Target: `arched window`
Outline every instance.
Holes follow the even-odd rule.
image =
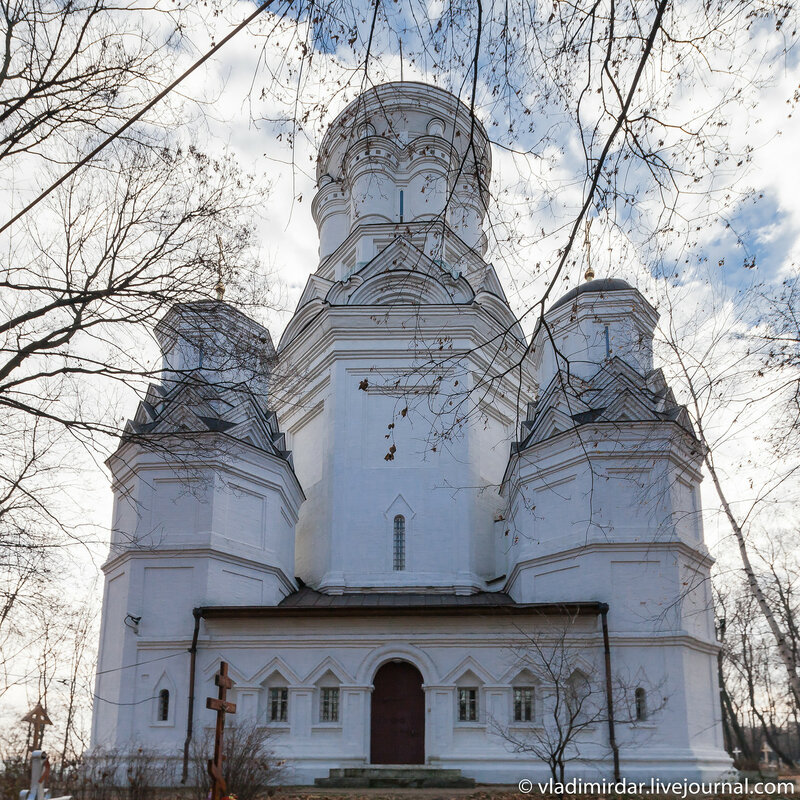
[[[169,717],[169,703],[170,697],[169,690],[165,689],[161,689],[158,695],[157,721],[162,722],[168,721]]]
[[[635,691],[634,697],[635,701],[635,717],[637,721],[643,721],[647,719],[647,715],[646,692],[644,688],[638,687]]]
[[[405,518],[401,515],[395,515],[393,523],[393,570],[398,571],[405,569]]]

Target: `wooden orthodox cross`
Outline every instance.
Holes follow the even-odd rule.
[[[208,772],[211,779],[211,800],[221,800],[227,790],[223,774],[223,743],[225,714],[236,714],[236,704],[227,701],[227,691],[233,687],[233,681],[228,676],[228,664],[223,661],[220,665],[220,670],[215,676],[215,684],[219,687],[218,698],[207,698],[206,707],[217,712],[214,749],[214,757],[208,761]]]
[[[41,749],[45,725],[53,725],[46,711],[39,702],[36,707],[23,717],[21,721],[29,723],[33,730],[33,740],[29,747],[29,751],[36,751]]]

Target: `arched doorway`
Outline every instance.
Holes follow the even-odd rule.
[[[371,749],[370,760],[372,764],[423,764],[425,760],[425,702],[421,673],[412,664],[402,661],[392,661],[381,666],[375,674],[371,702]]]

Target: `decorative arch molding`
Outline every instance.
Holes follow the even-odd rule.
[[[430,685],[440,683],[436,667],[432,659],[421,649],[413,645],[398,642],[384,645],[372,651],[359,666],[355,681],[360,685],[367,686],[372,685],[375,674],[382,665],[393,660],[407,661],[421,672],[424,684]]]
[[[472,293],[467,282],[463,280],[463,285],[455,285],[452,290],[446,286],[432,273],[424,273],[414,270],[398,269],[368,279],[349,296],[347,305],[378,305],[398,303],[418,305],[422,304],[439,305],[463,304],[471,301]]]
[[[374,126],[371,127],[373,132],[366,136],[354,137],[351,143],[343,153],[340,166],[342,177],[350,177],[352,172],[359,168],[361,161],[368,161],[372,168],[377,164],[389,166],[396,172],[403,157],[402,155],[404,148],[394,141],[384,136],[374,133]]]
[[[269,662],[255,673],[247,682],[252,685],[260,685],[275,673],[280,674],[289,685],[295,685],[300,683],[300,680],[296,673],[290,668],[282,658],[277,656],[272,658]]]
[[[441,134],[428,132],[415,138],[405,145],[385,135],[377,134],[373,132],[366,136],[359,134],[345,151],[342,157],[341,166],[342,176],[350,176],[365,160],[369,161],[370,169],[374,170],[376,165],[387,167],[396,173],[414,172],[427,162],[437,167],[444,163],[446,172],[454,170],[458,166],[459,154],[454,145]],[[442,155],[447,160],[443,162]]]
[[[531,666],[525,665],[524,666],[516,665],[505,672],[500,679],[500,683],[510,685],[532,684],[540,688],[545,682],[538,670]]]
[[[278,345],[279,352],[284,348],[292,341],[320,315],[326,307],[327,303],[317,297],[313,297],[299,309],[292,317],[282,335]]]
[[[154,683],[153,688],[154,693],[163,688],[169,689],[170,691],[174,691],[175,685],[168,671],[164,669],[156,682]]]
[[[479,290],[475,297],[475,302],[485,309],[487,313],[501,324],[507,327],[510,331],[519,341],[523,343],[527,341],[525,335],[519,322],[504,299],[493,293],[485,290]]]
[[[423,156],[429,155],[434,150],[443,151],[452,161],[459,158],[458,151],[451,141],[450,141],[441,134],[429,131],[425,134],[417,136],[413,139],[402,149],[403,157],[410,160]],[[437,162],[441,163],[441,158],[436,156]],[[428,124],[430,126],[435,120],[431,120]]]
[[[442,679],[442,684],[456,684],[465,673],[471,672],[485,685],[492,685],[496,683],[494,677],[480,664],[470,655],[466,657]]]
[[[244,673],[231,662],[228,657],[220,653],[216,653],[202,670],[207,679],[213,679],[214,674],[218,671],[220,662],[225,661],[228,665],[228,674],[235,684],[239,684],[248,685],[248,681]]]
[[[305,685],[314,685],[328,672],[332,673],[341,684],[353,684],[355,681],[338,660],[331,656],[327,656],[306,676],[302,683]]]
[[[584,684],[591,687],[591,680],[593,675],[593,671],[588,671],[581,665],[577,665],[571,672],[566,679],[566,684]]]
[[[475,296],[472,286],[460,270],[454,271],[433,260],[404,236],[396,236],[388,245],[344,281],[333,284],[326,295],[325,302],[332,306],[398,303],[419,305],[424,304],[447,305],[453,304],[466,305],[472,302]],[[283,345],[285,334],[279,347]]]
[[[384,513],[385,519],[392,521],[396,515],[402,515],[405,519],[407,523],[415,517],[415,513],[412,508],[405,499],[401,492],[396,497],[388,507]]]
[[[569,677],[572,678],[574,675],[579,674],[589,681],[602,677],[602,668],[598,669],[596,665],[581,654],[577,652],[570,653],[573,669]]]

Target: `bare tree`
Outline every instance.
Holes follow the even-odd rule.
[[[93,468],[125,426],[116,402],[131,391],[143,392],[154,372],[147,330],[174,303],[212,297],[223,279],[233,300],[262,299],[267,279],[256,279],[252,212],[263,191],[228,155],[208,156],[172,124],[180,120],[177,98],[115,142],[6,233],[0,263],[0,404],[4,423],[0,467],[0,629],[6,630],[14,613],[36,604],[57,547],[91,545],[98,537],[80,507],[86,500],[84,470]],[[175,68],[185,13],[179,2],[168,13],[134,3],[110,4],[100,1],[69,3],[11,1],[0,4],[3,44],[0,54],[0,176],[13,209],[76,162],[101,132],[110,132],[139,109]],[[19,179],[33,172],[39,186]]]
[[[782,434],[789,432],[791,436],[779,435],[778,442],[779,450],[794,447],[797,442],[796,437],[800,429],[800,271],[796,266],[783,281],[778,291],[764,295],[768,305],[764,320],[765,328],[761,334],[764,342],[763,354],[764,368],[768,370],[777,370],[794,389],[787,409],[789,413],[788,422],[784,427]]]
[[[603,667],[594,660],[595,653],[576,637],[568,622],[563,625],[544,625],[535,632],[520,631],[520,638],[508,648],[514,668],[527,677],[529,682],[536,684],[523,690],[515,689],[514,719],[510,721],[495,719],[490,721],[492,731],[504,740],[513,752],[531,754],[548,765],[553,780],[563,783],[568,764],[588,759],[592,749],[597,753],[599,732],[609,721],[607,685]],[[613,677],[613,722],[630,726],[651,718],[662,710],[667,701],[663,694],[663,686],[636,686],[619,675]]]
[[[66,771],[78,764],[89,743],[86,736],[86,722],[81,712],[85,711],[86,691],[94,672],[95,662],[93,655],[95,624],[97,617],[96,610],[91,603],[77,607],[67,622],[67,654],[64,660],[69,665],[65,677],[59,679],[63,688],[64,704],[64,715],[63,736],[58,759],[58,779],[63,780]]]
[[[229,796],[234,795],[242,800],[254,800],[267,792],[270,797],[282,774],[282,762],[275,755],[271,746],[269,729],[253,723],[239,723],[225,731],[223,770]],[[209,758],[213,752],[213,731],[207,731],[203,738],[195,741],[193,748],[193,757],[195,772],[195,786],[197,800],[205,800],[210,790],[210,781],[207,768]]]
[[[765,368],[766,346],[758,324],[764,312],[758,292],[745,292],[732,297],[716,281],[707,282],[701,300],[693,304],[697,312],[692,322],[681,321],[675,310],[676,296],[687,297],[664,283],[662,297],[671,312],[662,330],[678,391],[682,393],[703,451],[705,468],[711,480],[721,515],[735,542],[748,589],[765,622],[784,671],[794,705],[800,704],[800,677],[796,652],[785,624],[795,624],[790,619],[781,620],[781,594],[769,597],[758,565],[758,549],[771,539],[764,528],[775,523],[764,516],[775,501],[791,499],[794,480],[800,469],[796,454],[785,452],[781,458],[771,445],[771,441],[785,442],[787,427],[783,410],[791,400],[792,382],[779,370]],[[746,494],[742,493],[726,453],[751,434],[749,422],[756,416],[761,426],[760,447],[750,449],[737,466],[746,471]]]
[[[797,708],[787,684],[784,667],[778,654],[770,631],[746,582],[742,581],[728,588],[726,594],[719,598],[720,608],[724,613],[724,627],[723,648],[721,652],[723,680],[723,717],[730,730],[734,733],[734,743],[739,751],[739,766],[752,769],[758,768],[760,744],[766,743],[788,767],[796,765],[800,749],[797,726]]]
[[[586,218],[600,218],[595,235],[606,246],[635,246],[644,256],[675,263],[697,244],[696,226],[740,202],[749,193],[741,184],[752,147],[730,137],[725,110],[756,99],[751,92],[767,84],[796,39],[796,8],[792,2],[740,0],[699,4],[690,10],[667,1],[607,0],[550,5],[444,3],[431,19],[430,4],[289,3],[273,3],[258,21],[263,54],[250,98],[257,118],[259,98],[268,102],[263,123],[280,116],[281,132],[294,145],[316,135],[339,100],[396,74],[397,54],[419,76],[451,88],[486,120],[495,144],[512,160],[518,181],[514,192],[493,191],[477,178],[495,255],[512,271],[522,320],[540,328],[543,310],[563,284],[582,272],[580,245]],[[240,174],[230,159],[211,159],[186,136],[168,131],[181,105],[177,95],[120,138],[9,230],[0,265],[0,401],[5,415],[0,451],[0,630],[19,606],[35,604],[53,547],[84,543],[95,534],[73,523],[80,480],[73,469],[94,460],[122,429],[115,394],[144,389],[154,371],[140,328],[173,304],[213,297],[222,270],[234,300],[264,299],[248,212],[258,203],[257,187]],[[0,173],[17,209],[89,153],[98,138],[125,123],[175,74],[188,9],[179,3],[170,15],[131,4],[28,2],[1,3],[4,49],[0,59]],[[715,453],[709,446],[707,464],[743,556],[749,559],[743,522],[724,496]],[[465,411],[507,374],[516,374],[527,354],[523,352],[478,379]],[[54,166],[34,187],[11,179],[47,163]],[[795,697],[800,696],[796,663],[786,645],[780,645]],[[463,162],[456,165],[450,181],[476,162],[474,125]],[[431,370],[438,371],[443,355],[428,347]],[[562,167],[568,176],[560,182],[547,175],[551,167]],[[688,109],[681,99],[694,94],[704,100]],[[502,348],[508,330],[484,348]],[[730,168],[731,180],[719,180],[718,166]],[[778,623],[771,627],[779,644],[784,638]],[[454,413],[452,425],[462,424],[465,414]],[[573,145],[578,158],[562,161]]]
[[[3,33],[3,46],[0,60],[0,174],[18,163],[17,157],[24,154],[33,156],[38,160],[62,162],[52,146],[55,140],[79,143],[90,130],[103,131],[132,114],[145,98],[142,90],[157,85],[169,72],[170,62],[164,53],[172,38],[178,39],[181,5],[176,3],[171,14],[159,14],[160,21],[169,23],[165,32],[143,23],[140,10],[134,2],[107,3],[103,0],[87,0],[64,5],[46,0],[4,0],[0,5],[0,23]]]

